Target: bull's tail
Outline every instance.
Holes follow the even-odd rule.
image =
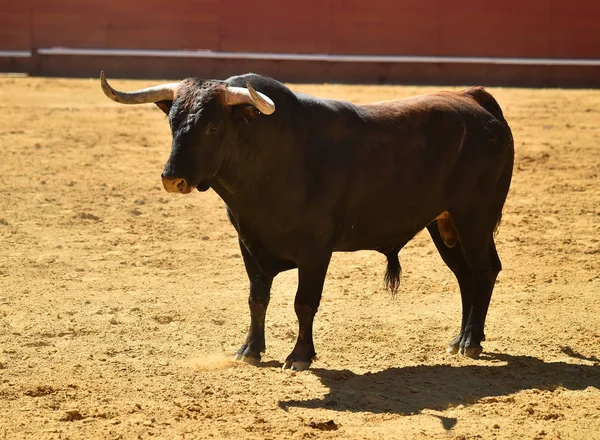
[[[514,162],[514,142],[512,137],[512,133],[510,133],[509,145],[510,151],[503,169],[497,184],[496,195],[493,201],[494,205],[493,210],[499,214],[494,229],[494,233],[497,233],[502,217],[502,210],[511,184]]]
[[[395,297],[400,286],[401,268],[398,256],[399,249],[395,249],[385,254],[387,258],[387,267],[384,279],[386,289],[390,291],[392,297]]]

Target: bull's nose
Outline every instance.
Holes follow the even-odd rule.
[[[167,192],[176,193],[187,194],[191,192],[193,188],[188,183],[185,179],[181,178],[169,177],[162,175],[161,176],[164,188]]]

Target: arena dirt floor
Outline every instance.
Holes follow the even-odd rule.
[[[2,77],[0,89],[0,438],[60,439],[199,438],[274,439],[322,438],[511,439],[591,439],[600,436],[600,90],[544,90],[491,88],[512,127],[516,144],[515,174],[496,241],[504,267],[497,282],[489,314],[483,356],[478,360],[445,354],[446,345],[459,329],[460,301],[457,283],[438,255],[427,233],[421,233],[400,253],[404,271],[399,294],[395,300],[383,289],[384,257],[374,252],[334,254],[314,332],[318,358],[309,372],[281,371],[282,362],[294,346],[297,324],[293,308],[297,271],[287,272],[277,277],[267,318],[267,351],[259,368],[231,360],[244,339],[249,321],[246,277],[234,230],[227,220],[224,205],[214,192],[171,195],[163,191],[159,175],[170,151],[170,132],[164,115],[152,105],[129,107],[110,102],[101,92],[98,79],[82,80]],[[439,87],[292,85],[292,89],[362,103],[424,93]],[[112,81],[117,88],[129,89],[152,85],[150,81]]]

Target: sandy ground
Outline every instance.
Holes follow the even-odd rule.
[[[0,77],[0,438],[62,439],[185,438],[288,439],[306,438],[529,439],[600,439],[600,90],[560,90],[492,89],[512,127],[516,144],[515,174],[496,243],[505,268],[497,282],[488,319],[484,356],[477,361],[444,353],[445,345],[459,331],[460,303],[457,282],[441,261],[427,233],[421,233],[400,253],[404,271],[400,293],[394,301],[383,288],[384,258],[373,251],[334,255],[314,330],[318,358],[309,372],[281,372],[281,362],[293,347],[297,326],[293,306],[297,271],[277,277],[267,318],[267,351],[259,368],[230,360],[244,338],[249,320],[246,277],[235,234],[219,198],[212,191],[184,196],[165,194],[159,177],[170,150],[170,133],[164,115],[152,105],[128,107],[112,103],[101,94],[99,81]],[[364,86],[292,85],[292,89],[361,103],[428,92],[436,88]],[[127,89],[152,85],[148,82],[115,81],[115,86]]]

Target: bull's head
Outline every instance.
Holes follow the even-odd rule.
[[[123,92],[113,89],[106,80],[103,71],[101,77],[102,88],[107,97],[116,102],[128,104],[154,103],[168,115],[173,139],[171,153],[161,176],[164,187],[168,192],[189,193],[195,188],[201,191],[206,191],[217,174],[227,155],[238,140],[241,127],[256,115],[257,110],[266,115],[272,114],[275,110],[275,105],[269,97],[254,90],[248,82],[246,88],[229,86],[223,82],[187,79],[178,83],[170,83],[131,92]]]

